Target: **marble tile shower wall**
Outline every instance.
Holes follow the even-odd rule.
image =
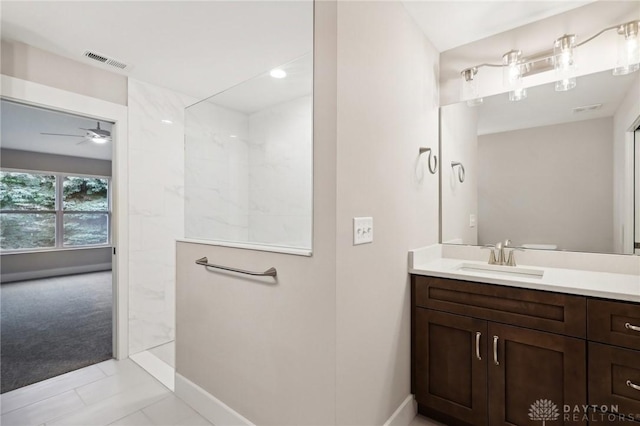
[[[206,240],[247,241],[249,225],[248,220],[248,182],[249,176],[248,143],[249,138],[248,118],[245,114],[221,107],[205,101],[189,108],[186,113],[186,133],[185,156],[187,166],[185,172],[185,192],[186,198],[185,221],[185,237]]]
[[[312,204],[312,97],[308,96],[295,99],[255,113],[249,117],[250,140],[249,171],[249,241],[257,243],[266,243],[294,247],[311,248]]]
[[[311,247],[312,175],[311,171],[312,159],[312,99],[309,95],[248,115],[206,102],[202,102],[189,108],[186,114],[186,149],[185,191],[186,197],[185,220],[186,238],[303,247]]]
[[[184,108],[198,100],[146,83],[129,79],[128,93],[129,129],[129,251],[129,351],[133,354],[175,339],[175,239],[184,237]]]

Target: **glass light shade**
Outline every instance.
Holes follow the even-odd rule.
[[[526,88],[518,88],[514,90],[509,92],[509,100],[512,101],[519,101],[525,99],[527,96],[527,92]]]
[[[632,22],[624,25],[617,31],[622,37],[619,38],[618,45],[618,53],[616,66],[613,71],[613,75],[625,75],[637,71],[640,67],[640,40],[638,34],[638,22]]]
[[[555,91],[565,91],[570,90],[576,87],[576,80],[575,76],[576,72],[576,66],[574,58],[575,39],[575,35],[564,35],[564,36],[556,40],[554,44],[554,67],[557,79],[555,86]]]
[[[468,106],[477,106],[483,103],[483,98],[479,96],[479,92],[477,78],[476,79],[477,69],[475,68],[465,70],[461,72],[463,79],[462,85],[463,99],[465,99]]]
[[[521,50],[512,50],[503,55],[503,84],[512,91],[509,92],[509,99],[512,101],[517,101],[526,98],[526,89],[522,88],[523,81],[522,80],[522,64],[520,63],[522,56]]]
[[[516,85],[520,83],[522,79],[521,67],[519,63],[522,56],[521,51],[517,50],[512,50],[503,55],[503,82],[506,87],[512,88]]]

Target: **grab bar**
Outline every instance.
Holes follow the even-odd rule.
[[[202,266],[220,269],[228,271],[240,273],[255,276],[268,276],[277,277],[277,270],[273,267],[270,268],[263,272],[250,271],[212,264],[208,263],[207,257],[203,257],[203,258],[196,260],[195,263]]]

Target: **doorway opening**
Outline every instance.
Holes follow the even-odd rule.
[[[113,142],[111,138],[111,122],[2,99],[2,123],[0,149],[0,253],[2,261],[1,284],[1,360],[3,393],[109,359],[114,356],[114,315],[116,311],[114,278],[112,208],[112,172]]]

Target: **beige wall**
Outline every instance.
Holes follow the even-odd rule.
[[[490,244],[509,238],[516,245],[527,243],[556,244],[560,250],[604,252],[609,253],[613,251],[613,207],[612,196],[613,174],[613,136],[612,117],[480,136],[478,140],[478,162],[482,167],[479,174],[478,191],[479,195],[479,244]]]
[[[254,423],[262,425],[330,425],[335,423],[335,336],[336,330],[335,293],[336,259],[335,235],[336,187],[336,2],[321,1],[315,4],[314,125],[314,192],[313,257],[307,257],[183,243],[177,245],[177,290],[176,371],[201,387]],[[194,264],[194,260],[206,255],[211,262],[247,269],[263,270],[273,265],[278,271],[278,280],[250,279],[232,274],[210,272]]]
[[[123,105],[127,105],[127,77],[42,50],[23,43],[3,40],[1,44],[1,73],[5,75],[88,96]]]
[[[410,393],[410,290],[407,269],[408,250],[438,242],[438,177],[428,173],[425,156],[418,158],[419,146],[438,148],[438,95],[437,86],[438,54],[399,2],[338,2],[338,100],[337,241],[337,363],[336,418],[339,425],[382,425]],[[352,218],[356,216],[372,216],[374,223],[374,243],[352,246]]]
[[[441,242],[446,242],[476,245],[478,237],[477,215],[478,205],[478,167],[477,152],[478,138],[477,134],[478,108],[468,107],[466,102],[444,106],[440,112],[441,166],[442,191],[441,196],[442,207]],[[465,170],[464,182],[460,182],[458,176],[458,166],[454,170],[451,166],[452,161],[463,163]],[[476,227],[470,227],[470,215],[476,215]]]
[[[613,198],[614,208],[613,227],[614,251],[621,253],[633,253],[634,215],[634,182],[633,141],[634,141],[632,124],[639,125],[640,113],[640,75],[637,75],[633,84],[615,114],[613,120],[614,141],[613,146]],[[636,219],[635,229],[636,236],[640,236],[640,220]],[[635,177],[635,185],[640,187],[640,181]],[[640,218],[640,211],[635,211],[636,218]],[[640,171],[640,163],[636,163],[636,168]],[[640,140],[635,144],[640,147]],[[640,202],[637,195],[636,203]],[[637,188],[635,194],[640,194]],[[636,238],[637,242],[640,238]]]
[[[0,165],[4,168],[9,168],[66,173],[73,173],[93,175],[108,176],[112,176],[112,162],[108,160],[75,157],[18,150],[1,148],[0,151]]]
[[[410,294],[407,266],[408,250],[438,242],[438,178],[428,172],[418,152],[420,146],[438,147],[437,54],[399,2],[316,2],[314,129],[314,238],[312,258],[186,243],[178,243],[177,371],[256,424],[382,425],[410,394]],[[274,265],[279,272],[276,283],[207,271],[193,262],[204,255],[214,262],[258,271]],[[352,217],[368,215],[374,216],[374,243],[352,246]]]

